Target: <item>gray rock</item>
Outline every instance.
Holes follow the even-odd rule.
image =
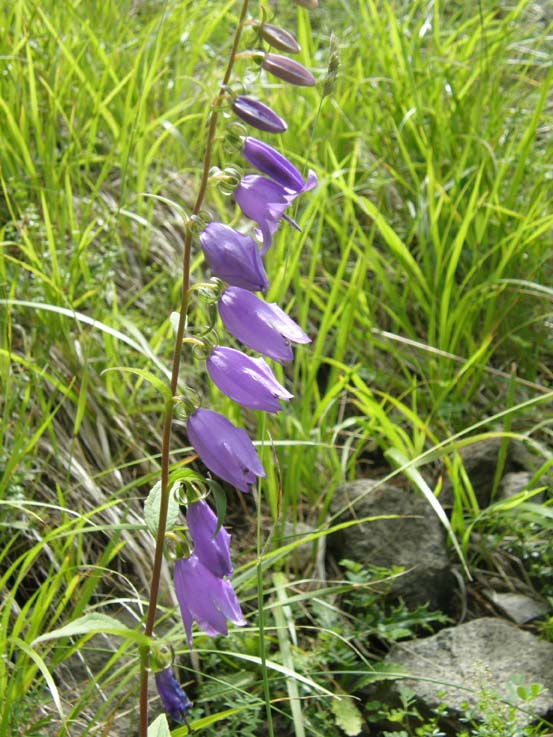
[[[493,590],[484,590],[483,592],[487,598],[491,601],[507,616],[513,621],[518,624],[524,624],[544,615],[550,610],[547,604],[521,593],[513,592],[500,593]]]
[[[527,471],[520,471],[507,473],[502,479],[499,488],[498,499],[509,499],[519,494],[528,488],[531,480],[534,474]],[[531,501],[535,503],[543,503],[545,495],[544,492],[542,492],[533,496]]]
[[[376,480],[360,480],[340,486],[332,499],[331,512],[339,515],[335,521],[341,522],[357,519],[400,514],[400,518],[375,520],[358,524],[330,536],[328,540],[328,547],[338,559],[347,558],[368,566],[373,565],[385,567],[404,566],[407,572],[393,580],[391,594],[402,597],[410,608],[428,602],[433,609],[439,608],[448,611],[454,583],[447,552],[445,530],[425,499],[408,488],[399,488],[390,484],[382,484],[375,488]]]
[[[395,645],[386,658],[386,663],[400,666],[416,678],[394,683],[395,691],[401,683],[412,689],[423,707],[431,709],[443,703],[448,707],[448,712],[464,713],[467,701],[478,712],[482,692],[498,694],[499,699],[509,699],[508,685],[512,676],[523,676],[526,686],[539,682],[548,689],[529,703],[521,704],[524,710],[517,711],[517,723],[528,724],[538,717],[543,717],[553,709],[553,644],[539,639],[509,623],[493,618],[481,618],[462,625],[445,629],[433,636]]]

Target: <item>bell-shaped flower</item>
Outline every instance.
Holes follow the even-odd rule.
[[[187,424],[187,432],[190,443],[206,467],[216,475],[246,493],[250,491],[251,485],[255,484],[258,477],[265,477],[265,472],[257,453],[246,431],[237,427],[221,414],[207,409],[199,408],[189,418]]]
[[[245,215],[255,221],[259,227],[258,234],[262,240],[262,248],[261,253],[265,254],[271,245],[273,235],[284,217],[296,229],[301,230],[295,221],[286,215],[286,210],[300,194],[311,189],[317,185],[317,175],[311,170],[305,182],[298,171],[299,179],[294,171],[295,167],[283,157],[287,165],[271,153],[275,150],[265,144],[262,151],[262,147],[258,145],[250,148],[249,153],[250,157],[263,167],[262,171],[272,170],[270,174],[288,182],[288,186],[284,186],[278,181],[257,175],[245,175],[234,193],[235,200]]]
[[[278,381],[266,361],[262,358],[253,358],[235,349],[218,346],[210,355],[207,360],[207,369],[211,378],[221,391],[244,407],[270,412],[277,412],[281,410],[280,399],[287,400],[293,397]]]
[[[311,339],[304,332],[277,304],[265,302],[249,291],[236,287],[228,287],[221,297],[218,306],[220,316],[226,328],[231,334],[245,345],[281,363],[292,360],[293,354],[290,343],[309,343]]]
[[[235,114],[247,123],[260,130],[273,133],[281,133],[287,130],[287,123],[275,113],[271,108],[259,101],[246,96],[239,96],[232,102],[232,108]]]
[[[194,544],[194,553],[207,568],[215,575],[221,578],[232,575],[233,571],[230,554],[230,534],[221,526],[217,532],[217,516],[205,501],[201,500],[188,506],[186,517],[190,535]]]
[[[206,567],[195,554],[185,559],[178,560],[175,565],[174,576],[175,589],[189,645],[192,649],[192,625],[195,620],[202,630],[210,636],[227,635],[228,631],[227,620],[238,626],[243,626],[247,623],[244,618],[237,598],[231,583],[227,579],[217,577]]]
[[[172,719],[177,722],[182,722],[186,721],[189,711],[193,705],[188,697],[181,687],[175,676],[171,667],[167,667],[155,673],[155,679],[156,685],[165,713]]]
[[[253,291],[266,291],[269,282],[257,244],[251,237],[240,233],[229,226],[214,221],[208,225],[200,235],[200,239],[205,257],[215,276],[220,278],[232,285],[238,286]]]
[[[316,84],[315,78],[311,72],[301,64],[295,60],[282,55],[269,53],[263,56],[262,66],[266,71],[280,79],[294,85],[301,86],[312,86]]]

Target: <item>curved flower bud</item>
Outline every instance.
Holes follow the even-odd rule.
[[[211,410],[199,408],[189,418],[187,424],[187,432],[190,443],[206,467],[216,475],[246,493],[250,491],[250,486],[256,483],[257,477],[265,477],[265,472],[255,449],[250,439],[244,430],[235,426],[224,416]]]
[[[218,577],[231,576],[233,571],[230,554],[230,543],[231,535],[221,526],[216,535],[217,525],[217,516],[205,501],[201,500],[192,504],[188,507],[186,517],[189,531],[194,543],[194,553],[200,560],[205,567]]]
[[[247,346],[281,363],[292,360],[293,354],[290,343],[309,343],[311,340],[304,332],[277,304],[265,302],[249,291],[235,287],[229,287],[221,296],[218,307],[220,315],[227,330],[240,341]]]
[[[220,346],[215,349],[207,359],[207,369],[211,378],[221,391],[244,407],[270,412],[277,412],[282,409],[278,399],[289,400],[293,396],[279,383],[266,361],[261,358],[253,358],[235,349]]]
[[[283,187],[295,192],[303,191],[305,183],[301,174],[297,168],[284,156],[275,148],[253,137],[248,136],[244,140],[242,151],[243,156],[252,166],[268,176]]]
[[[215,576],[200,560],[195,554],[185,559],[178,560],[175,565],[174,576],[175,589],[181,612],[189,646],[192,648],[192,625],[195,620],[208,636],[225,635],[228,633],[227,620],[239,626],[243,626],[247,623],[243,616],[239,603],[231,583],[226,579]]]
[[[262,23],[259,31],[262,38],[272,47],[285,52],[292,53],[299,53],[301,50],[301,46],[293,35],[286,30],[272,24]]]
[[[245,235],[222,223],[214,222],[208,225],[200,235],[200,239],[205,257],[214,275],[226,281],[230,284],[254,291],[266,291],[269,282],[257,244],[251,237]]]
[[[155,680],[157,689],[165,712],[172,719],[177,722],[181,722],[186,721],[189,711],[193,705],[188,697],[181,687],[175,676],[171,667],[167,667],[155,673]]]
[[[281,55],[273,54],[265,54],[261,65],[266,71],[288,83],[300,86],[312,86],[316,84],[315,78],[310,71],[297,61]]]
[[[239,96],[232,102],[232,108],[236,115],[249,124],[260,130],[273,133],[281,133],[287,130],[287,125],[284,120],[277,115],[271,108],[257,100],[246,96]]]

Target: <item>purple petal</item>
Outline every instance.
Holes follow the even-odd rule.
[[[253,137],[246,137],[244,143],[242,154],[251,165],[268,176],[283,187],[295,192],[303,191],[306,185],[298,169],[284,156],[276,149],[269,145]]]
[[[234,194],[236,201],[244,214],[254,220],[259,226],[263,244],[261,253],[265,254],[272,242],[272,236],[277,229],[286,209],[293,201],[297,195],[285,189],[277,183],[264,177],[256,175],[246,175],[241,181]]]
[[[194,543],[194,553],[200,560],[212,573],[220,578],[232,575],[233,571],[230,554],[230,541],[231,537],[222,525],[216,535],[217,517],[206,502],[202,500],[192,504],[188,507],[186,517],[190,534]]]
[[[259,101],[246,96],[238,96],[232,104],[233,110],[242,120],[260,130],[273,133],[281,133],[287,130],[287,124],[270,108]]]
[[[212,636],[219,634],[226,635],[228,631],[227,626],[227,619],[239,626],[246,624],[234,591],[231,584],[228,580],[215,576],[209,569],[205,567],[195,554],[185,559],[178,560],[175,565],[174,577],[175,589],[187,635],[188,644],[192,648],[192,622],[196,621],[203,631]]]
[[[234,425],[222,415],[214,411],[200,408],[188,418],[187,431],[190,442],[202,461],[213,473],[247,494],[250,490],[250,486],[256,483],[257,477],[265,477],[265,472],[254,447],[246,432]]]
[[[298,325],[277,305],[273,303],[267,303],[248,291],[237,287],[229,287],[222,295],[218,306],[220,315],[228,331],[240,341],[249,347],[282,363],[292,360],[293,355],[290,343],[307,343],[311,340]]]
[[[185,720],[190,709],[193,705],[181,687],[175,676],[171,667],[167,667],[162,670],[155,673],[155,680],[157,689],[162,702],[164,711],[175,721],[181,721]]]
[[[268,287],[268,279],[257,244],[251,237],[242,234],[225,224],[214,222],[208,225],[200,235],[200,239],[205,257],[214,275],[226,281],[230,284],[254,291],[265,291]]]
[[[265,360],[261,358],[253,358],[235,349],[224,347],[217,347],[210,355],[207,360],[207,369],[210,376],[219,389],[232,399],[245,407],[270,412],[277,412],[281,410],[279,399],[288,400],[293,396],[279,383]]]

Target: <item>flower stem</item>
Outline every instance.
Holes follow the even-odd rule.
[[[166,531],[169,497],[169,462],[174,401],[170,400],[166,404],[163,421],[161,459],[161,495],[158,526],[149,600],[145,628],[145,635],[151,638],[154,630]],[[226,69],[218,95],[213,102],[208,127],[206,147],[200,184],[192,212],[192,216],[197,216],[201,209],[206,194],[220,108],[226,94],[226,89],[231,76],[235,58],[248,9],[249,0],[242,0],[242,7]],[[181,299],[170,385],[172,397],[176,396],[177,392],[185,327],[190,294],[190,271],[192,238],[192,218],[187,223],[185,230],[184,249],[182,267],[182,284]],[[143,645],[140,649],[140,658],[139,737],[147,737],[148,725],[148,680],[149,648]]]

